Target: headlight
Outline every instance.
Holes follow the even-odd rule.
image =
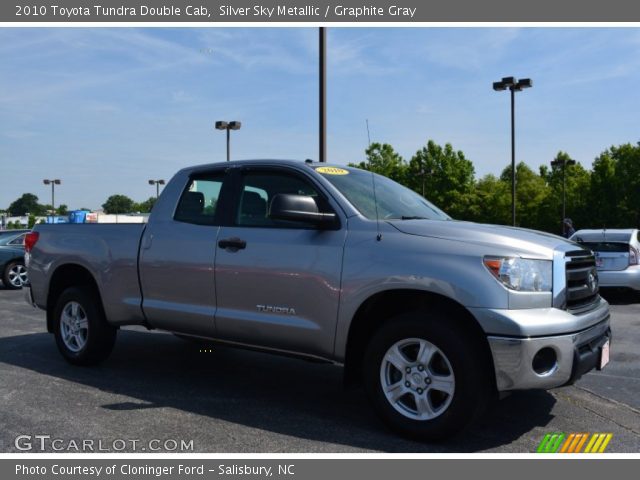
[[[502,283],[508,288],[513,290],[529,292],[543,292],[552,290],[552,261],[548,260],[540,260],[524,259],[516,257],[494,257],[486,256],[483,261],[488,270]]]

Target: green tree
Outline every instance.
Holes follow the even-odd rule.
[[[145,213],[149,213],[153,207],[156,201],[157,200],[155,196],[154,197],[150,197],[146,200],[140,203],[135,204],[134,209],[136,212]]]
[[[475,183],[475,193],[474,197],[475,201],[470,210],[471,219],[478,222],[485,223],[506,225],[511,223],[511,193],[510,182],[507,182],[489,173]]]
[[[592,221],[591,226],[595,228],[612,227],[617,227],[619,222],[617,209],[620,202],[620,197],[619,180],[616,173],[616,159],[612,156],[612,149],[606,151],[600,154],[593,163],[589,194],[591,207]]]
[[[107,200],[102,206],[103,209],[106,214],[120,214],[129,213],[134,210],[134,201],[130,198],[124,195],[117,194],[115,195],[111,195]]]
[[[565,168],[566,208],[565,217],[571,218],[577,228],[590,224],[592,215],[589,203],[590,173],[579,163],[572,165],[567,164]],[[538,229],[560,234],[562,233],[562,209],[563,169],[559,162],[550,168],[545,165],[540,167],[540,175],[551,189],[550,193],[541,205]],[[567,153],[559,151],[554,160],[566,162],[571,159]]]
[[[44,207],[38,203],[38,197],[31,193],[25,193],[19,198],[11,203],[8,209],[12,216],[20,216],[25,215],[28,213],[36,215],[40,215],[44,214]]]
[[[543,216],[542,209],[551,191],[544,178],[537,174],[523,162],[516,164],[516,222],[518,226],[535,229],[539,228]],[[501,174],[501,180],[509,185],[509,191],[511,184],[511,166],[507,166]],[[509,195],[509,203],[512,201]]]
[[[432,202],[457,219],[472,219],[475,201],[474,194],[474,180],[475,170],[472,162],[466,158],[462,151],[453,149],[452,145],[448,143],[443,147],[437,144],[433,140],[429,140],[425,147],[417,151],[409,163],[407,185],[415,191],[422,194]]]
[[[60,204],[56,210],[58,215],[64,216],[69,214],[68,206],[66,204]]]
[[[406,182],[407,164],[399,154],[394,150],[392,146],[388,144],[372,143],[365,151],[367,159],[359,164],[349,164],[349,165],[383,175],[390,178],[395,181],[403,184]]]
[[[618,147],[612,147],[610,151],[615,164],[615,172],[617,192],[616,218],[617,222],[617,226],[623,228],[640,224],[640,141],[637,145],[625,144]]]

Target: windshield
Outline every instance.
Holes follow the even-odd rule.
[[[451,220],[449,216],[421,196],[409,189],[383,176],[359,169],[317,166],[314,170],[321,174],[339,190],[360,213],[369,219],[408,220],[418,219]]]

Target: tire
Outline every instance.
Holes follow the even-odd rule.
[[[20,289],[27,281],[27,271],[23,261],[21,260],[15,260],[8,263],[5,268],[2,279],[3,281],[3,285],[8,289]]]
[[[469,332],[444,312],[415,312],[396,316],[381,326],[371,339],[365,352],[363,370],[365,388],[376,412],[391,429],[409,438],[427,441],[439,441],[455,435],[481,416],[488,404],[493,392],[492,372],[490,362],[479,341]]]
[[[85,366],[98,364],[107,358],[113,349],[116,337],[117,329],[107,323],[105,316],[98,297],[93,290],[82,287],[69,287],[58,298],[54,311],[54,334],[57,346],[63,357],[71,364]]]

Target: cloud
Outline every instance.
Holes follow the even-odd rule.
[[[250,35],[243,29],[233,29],[222,34],[215,29],[205,29],[200,32],[198,39],[204,51],[215,61],[219,63],[230,63],[247,70],[257,71],[263,69],[282,71],[293,74],[307,74],[312,72],[314,68],[312,53],[309,49],[309,29],[298,30],[286,29],[253,29]]]
[[[328,68],[332,75],[386,75],[399,72],[391,57],[381,57],[380,38],[372,33],[361,34],[354,36],[337,31],[331,31],[327,41]]]
[[[422,54],[429,62],[446,67],[469,71],[478,70],[498,61],[509,52],[509,48],[521,33],[519,28],[504,28],[492,29],[476,28],[463,30],[454,28],[452,29],[439,29],[436,35],[427,36],[422,45],[413,45],[412,50]]]

